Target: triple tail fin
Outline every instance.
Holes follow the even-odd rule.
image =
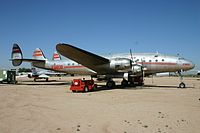
[[[17,66],[21,65],[23,57],[22,52],[18,44],[13,44],[12,52],[11,57],[12,62],[13,66]]]
[[[33,59],[42,60],[46,60],[46,58],[43,53],[41,49],[40,48],[36,48],[34,52],[33,53]]]
[[[54,52],[52,60],[57,60],[55,61],[61,60],[61,56],[56,52]]]

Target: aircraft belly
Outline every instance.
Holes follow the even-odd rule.
[[[40,68],[44,68],[45,70],[45,62],[32,62],[32,66]]]

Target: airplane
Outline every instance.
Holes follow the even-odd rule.
[[[49,70],[40,69],[35,67],[32,67],[31,70],[33,72],[29,73],[28,73],[27,77],[30,78],[34,78],[35,83],[37,80],[38,79],[46,79],[44,80],[49,81],[49,77],[52,76],[60,76],[65,74],[67,73],[57,72]]]
[[[200,71],[198,71],[197,74],[197,76],[200,76]]]
[[[130,84],[135,84],[135,82],[139,85],[143,85],[143,76],[151,75],[153,74],[167,72],[178,72],[180,78],[180,82],[179,87],[184,89],[186,85],[183,81],[182,72],[185,71],[195,68],[195,64],[188,60],[184,58],[176,56],[166,55],[156,53],[137,53],[133,54],[130,49],[130,53],[118,54],[117,54],[110,56],[104,57],[106,56],[100,56],[95,54],[79,48],[71,45],[63,43],[60,43],[56,45],[56,49],[58,53],[65,57],[70,59],[94,71],[94,74],[98,77],[102,76],[107,78],[108,79],[106,85],[109,88],[114,88],[115,84],[115,81],[113,81],[113,78],[123,78],[122,83],[121,81],[122,86],[127,86]]]
[[[115,88],[115,83],[112,78],[123,78],[121,84],[125,87],[131,84],[143,85],[143,76],[151,75],[156,73],[169,72],[178,72],[180,77],[181,82],[179,85],[180,88],[185,88],[185,84],[183,81],[181,72],[193,69],[195,65],[192,62],[180,57],[174,56],[164,55],[156,53],[141,53],[133,54],[130,50],[130,53],[115,54],[107,56],[100,56],[92,53],[73,46],[69,44],[63,44],[57,44],[56,49],[58,53],[59,53],[70,60],[48,60],[44,55],[42,51],[38,48],[34,51],[32,59],[23,58],[22,52],[18,44],[14,44],[13,46],[11,58],[12,64],[15,66],[19,66],[23,61],[27,62],[31,62],[32,66],[44,69],[60,72],[64,72],[68,74],[91,75],[91,77],[103,78],[107,80],[106,86],[109,88]]]

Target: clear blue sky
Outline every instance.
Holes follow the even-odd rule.
[[[130,47],[133,52],[156,52],[175,55],[178,53],[182,56],[188,58],[197,64],[197,68],[200,69],[200,0],[97,0],[16,0],[0,0],[0,68],[11,68],[10,58],[12,45],[14,43],[18,43],[21,47],[24,57],[32,57],[32,53],[37,46],[42,49],[47,57],[51,59],[57,43],[62,42],[69,43],[89,51],[102,54],[102,53],[129,52]]]

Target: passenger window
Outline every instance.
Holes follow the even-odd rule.
[[[164,62],[164,59],[161,60]]]
[[[158,62],[158,60],[154,60],[157,62]]]
[[[151,62],[151,60],[148,61]]]

